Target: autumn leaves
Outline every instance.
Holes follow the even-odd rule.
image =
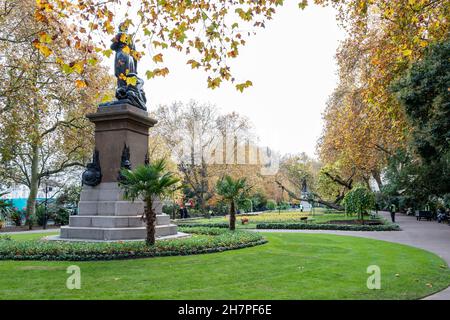
[[[262,1],[244,0],[239,1],[225,0],[220,1],[202,0],[194,1],[182,0],[178,1],[144,0],[136,2],[117,0],[98,1],[92,0],[79,1],[65,0],[35,0],[35,18],[38,22],[51,27],[51,31],[41,35],[34,40],[33,44],[45,57],[56,55],[61,61],[61,66],[65,72],[79,72],[89,61],[66,61],[65,57],[60,55],[55,46],[55,38],[64,37],[67,44],[78,50],[85,52],[89,51],[101,54],[109,58],[113,52],[107,46],[106,39],[115,32],[115,20],[122,19],[124,24],[132,28],[133,41],[144,50],[140,51],[129,46],[123,47],[123,52],[132,56],[138,61],[145,55],[150,55],[153,63],[158,66],[144,71],[147,79],[166,76],[170,72],[169,67],[164,65],[164,55],[166,50],[173,49],[187,56],[187,63],[193,69],[203,70],[207,75],[207,86],[213,90],[225,82],[231,82],[240,92],[253,85],[250,80],[237,82],[228,60],[238,57],[240,47],[244,46],[247,38],[254,34],[257,28],[264,28],[275,12],[275,8],[283,4],[282,0],[266,0]],[[60,27],[69,24],[70,32],[60,33]],[[301,7],[307,5],[305,0],[298,5]],[[78,81],[78,87],[83,88],[83,84]]]

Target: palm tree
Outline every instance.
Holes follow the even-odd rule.
[[[243,198],[244,199],[250,188],[247,186],[246,179],[242,178],[235,180],[231,177],[227,175],[218,181],[216,188],[218,194],[225,200],[229,202],[230,208],[230,221],[229,230],[235,230],[236,212],[236,204],[240,202]]]
[[[146,241],[148,245],[154,245],[155,241],[155,233],[156,213],[153,208],[153,203],[155,198],[164,196],[170,193],[179,181],[179,179],[171,172],[166,172],[166,160],[161,159],[149,164],[137,166],[134,170],[122,169],[121,173],[123,177],[119,183],[120,187],[124,190],[124,198],[133,201],[139,198],[143,199],[145,203],[144,213],[147,230],[147,236]]]

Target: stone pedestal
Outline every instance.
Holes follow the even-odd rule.
[[[142,217],[144,210],[144,201],[125,201],[117,180],[121,165],[121,156],[125,145],[129,147],[131,168],[144,163],[148,149],[148,129],[156,124],[156,120],[149,117],[147,112],[127,104],[118,105],[99,107],[96,113],[87,115],[88,119],[95,124],[95,148],[99,153],[99,157],[102,176],[101,183],[95,186],[83,185],[78,211],[78,215],[70,217],[69,226],[61,227],[60,240],[94,240],[101,241],[146,239],[146,229]],[[156,237],[162,237],[177,236],[177,226],[171,223],[168,215],[162,214],[162,205],[156,200],[154,208],[157,214]]]

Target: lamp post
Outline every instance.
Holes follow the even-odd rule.
[[[251,209],[250,212],[253,212],[253,201],[249,198],[246,199],[249,201],[250,201],[251,208],[250,206]]]
[[[48,170],[47,173],[47,177],[45,180],[45,193],[44,214],[43,229],[46,229],[47,227],[48,208],[48,193],[52,191],[52,187],[49,187],[48,184]]]

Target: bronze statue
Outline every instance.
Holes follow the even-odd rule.
[[[130,152],[130,148],[124,142],[124,147],[122,151],[121,161],[120,170],[117,179],[118,181],[122,181],[124,178],[121,172],[122,168],[123,169],[131,170]]]
[[[130,51],[134,51],[135,47],[131,36],[127,33],[128,29],[126,25],[122,23],[119,27],[119,31],[113,39],[113,43],[111,45],[111,49],[116,52],[114,65],[117,82],[116,97],[118,101],[110,102],[101,105],[112,105],[122,103],[128,103],[141,109],[146,110],[146,97],[143,89],[144,81],[137,76],[137,61]],[[127,78],[136,78],[136,84],[127,83]],[[124,48],[128,48],[128,50],[124,51]]]
[[[83,172],[82,177],[82,183],[85,185],[92,186],[92,187],[96,186],[101,183],[102,176],[99,157],[99,151],[95,150],[93,154],[92,162],[88,163],[87,165],[87,169]]]

